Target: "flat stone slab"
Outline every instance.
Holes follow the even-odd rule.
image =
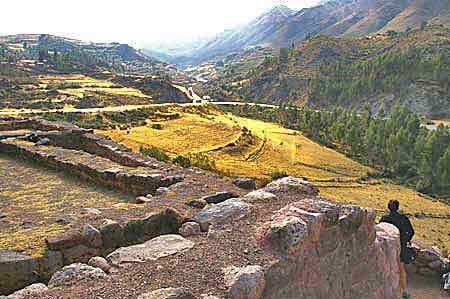
[[[37,277],[36,273],[40,270],[38,259],[33,257],[10,251],[0,251],[0,294],[7,294],[31,284],[37,281]]]
[[[219,204],[209,207],[205,208],[199,212],[193,217],[193,221],[194,221],[200,224],[202,231],[208,231],[209,226],[222,226],[226,224],[242,218],[250,214],[251,212],[251,205],[240,200],[236,199],[229,199]]]
[[[114,265],[119,265],[129,263],[140,263],[148,261],[152,261],[184,251],[189,250],[194,247],[194,242],[188,240],[178,235],[163,235],[142,244],[119,248],[107,256],[107,260]]]

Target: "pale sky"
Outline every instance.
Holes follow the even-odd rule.
[[[113,41],[131,44],[140,47],[161,42],[170,42],[176,40],[184,40],[194,37],[211,35],[247,22],[276,5],[283,4],[293,9],[313,6],[318,0],[188,0],[78,0],[74,1],[62,0],[1,0],[0,34],[35,33],[46,33],[98,42],[109,42]]]

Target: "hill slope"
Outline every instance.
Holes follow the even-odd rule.
[[[375,111],[381,108],[387,110],[397,102],[408,104],[415,112],[432,117],[447,118],[450,114],[450,97],[448,79],[450,71],[450,30],[442,26],[433,25],[421,30],[414,30],[400,34],[380,34],[372,37],[356,38],[336,38],[321,36],[311,39],[306,43],[295,48],[281,50],[279,57],[267,58],[259,67],[247,71],[245,84],[235,85],[241,78],[220,78],[202,91],[221,100],[243,99],[250,101],[281,104],[290,102],[299,105],[308,105],[319,108],[335,105],[363,107],[369,102]]]

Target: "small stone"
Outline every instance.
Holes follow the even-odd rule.
[[[179,231],[180,235],[186,238],[187,237],[199,235],[201,232],[200,226],[198,223],[194,222],[188,222],[183,224]]]
[[[35,143],[36,146],[47,145],[51,144],[50,143],[50,139],[46,138],[43,138],[41,139]]]
[[[96,256],[98,257],[93,257],[88,261],[88,265],[93,267],[102,269],[105,273],[110,273],[112,267],[111,267],[105,258]]]
[[[131,199],[129,203],[134,204],[144,204],[150,202],[152,202],[150,201],[152,200],[147,197],[142,196],[140,197],[134,198],[132,201]]]
[[[217,192],[217,193],[203,197],[202,200],[206,201],[209,204],[217,204],[225,201],[232,198],[236,198],[239,197],[239,196],[231,192]]]
[[[159,187],[156,191],[156,195],[158,196],[162,196],[168,192],[169,192],[169,189],[166,187]]]
[[[100,231],[91,225],[87,224],[83,229],[83,236],[87,245],[91,247],[97,248],[101,248],[103,244],[102,237]]]
[[[194,199],[187,203],[188,206],[196,208],[201,209],[208,205],[208,204],[205,200],[201,199]]]
[[[100,210],[93,208],[85,208],[83,209],[84,213],[89,214],[95,216],[97,216],[102,214]]]
[[[263,201],[276,200],[277,198],[277,196],[271,193],[267,192],[263,190],[258,190],[249,193],[243,197],[243,200],[247,202],[254,203],[252,202]]]
[[[49,282],[49,287],[56,287],[69,286],[74,285],[77,281],[84,280],[97,280],[102,279],[107,277],[105,272],[99,268],[95,268],[84,264],[76,263],[78,264],[73,264],[65,267],[61,270],[55,273]]]
[[[242,189],[249,190],[255,190],[256,188],[256,180],[253,178],[237,178],[233,183],[238,187]]]
[[[140,299],[195,299],[195,298],[190,291],[184,288],[165,288],[157,290],[156,290],[152,292],[142,294],[137,298]]]

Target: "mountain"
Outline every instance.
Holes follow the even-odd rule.
[[[113,69],[120,69],[128,71],[150,71],[161,66],[161,62],[126,44],[114,43],[97,43],[89,42],[68,38],[45,34],[20,34],[16,35],[0,36],[0,46],[12,56],[14,60],[38,60],[50,68],[57,69],[62,69],[66,71],[73,70],[91,70],[100,68]]]
[[[278,56],[267,57],[259,66],[247,70],[245,75],[241,72],[233,76],[224,76],[197,88],[198,93],[211,96],[219,100],[238,100],[243,99],[247,101],[281,104],[292,103],[301,106],[305,105],[319,109],[337,106],[362,108],[369,103],[374,111],[381,109],[388,110],[398,102],[410,106],[413,111],[426,116],[436,118],[448,118],[450,114],[450,28],[440,25],[429,25],[421,29],[412,30],[402,33],[382,33],[372,36],[349,38],[341,38],[322,36],[315,37],[294,48],[280,50]]]
[[[404,31],[408,29],[419,28],[423,22],[429,22],[435,24],[444,24],[450,22],[450,1],[446,0],[330,0],[328,1],[320,1],[318,5],[310,8],[305,8],[297,12],[285,6],[277,6],[244,26],[223,32],[201,46],[183,53],[183,57],[172,57],[170,61],[183,65],[196,64],[242,50],[246,47],[260,45],[270,45],[276,47],[286,47],[294,43],[302,43],[311,36],[324,35],[335,37],[345,37],[360,36],[391,31]]]
[[[239,51],[250,46],[269,44],[273,41],[271,37],[275,34],[278,29],[296,12],[285,6],[277,6],[254,20],[248,24],[237,28],[225,31],[211,39],[203,43],[202,47],[197,47],[188,51],[184,50],[181,57],[175,57],[170,61],[183,65],[194,64],[194,65],[206,60],[218,57],[226,56],[231,53]]]

